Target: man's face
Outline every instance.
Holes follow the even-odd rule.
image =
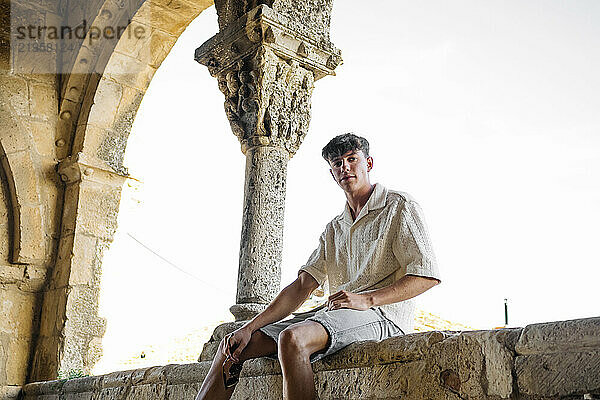
[[[331,175],[339,186],[346,192],[352,192],[370,185],[368,173],[373,167],[373,161],[372,157],[365,157],[364,153],[360,150],[352,150],[341,156],[333,159],[329,161]]]

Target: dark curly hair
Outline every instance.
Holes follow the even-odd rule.
[[[322,157],[328,162],[333,159],[341,156],[350,151],[354,151],[361,150],[366,158],[369,156],[369,143],[365,138],[349,133],[344,133],[346,134],[339,135],[330,140],[328,144],[322,149]]]

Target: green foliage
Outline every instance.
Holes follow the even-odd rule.
[[[66,371],[60,370],[58,373],[58,379],[68,379],[66,380],[73,379],[90,376],[87,374],[82,370],[80,369],[71,369]]]

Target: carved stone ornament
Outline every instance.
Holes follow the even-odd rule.
[[[234,133],[240,141],[244,155],[249,148],[257,146],[275,146],[286,150],[291,158],[298,149],[308,131],[310,118],[311,98],[315,80],[328,75],[335,75],[334,70],[341,62],[340,52],[322,34],[317,40],[297,31],[294,19],[281,12],[273,11],[264,1],[229,24],[218,34],[196,50],[195,59],[209,68],[209,72],[218,79],[219,88],[225,96],[225,111]],[[236,9],[243,2],[228,2],[217,7],[225,7],[220,12],[242,12]]]
[[[253,57],[239,61],[234,67],[220,73],[218,77],[219,87],[225,97],[225,111],[234,133],[240,141],[244,154],[247,149],[255,146],[268,145],[283,148],[293,155],[298,149],[308,131],[310,117],[311,97],[314,86],[313,72],[301,67],[296,60],[285,61],[274,54],[270,49],[264,47],[259,49]]]

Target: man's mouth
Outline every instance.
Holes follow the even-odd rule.
[[[354,178],[354,176],[345,176],[341,178],[340,181],[341,182],[342,182],[351,178]]]

